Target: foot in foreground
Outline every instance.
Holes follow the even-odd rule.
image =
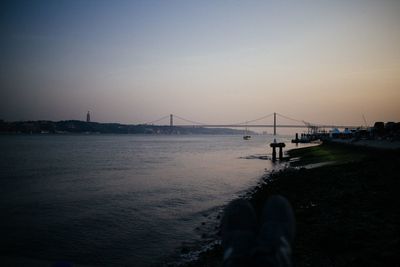
[[[228,267],[251,266],[278,267],[288,267],[292,266],[292,246],[295,235],[295,218],[290,203],[282,196],[277,195],[269,198],[264,207],[262,216],[259,221],[251,204],[246,200],[241,199],[235,200],[229,204],[225,211],[222,221],[222,244],[224,251],[224,266]]]

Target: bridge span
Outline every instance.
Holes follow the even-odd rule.
[[[174,124],[173,126],[180,127],[189,127],[194,128],[198,127],[211,128],[260,128],[275,128],[273,127],[280,128],[309,128],[314,126],[306,125],[297,125],[283,124],[279,125],[279,124],[275,125],[271,124],[257,124],[253,125],[251,124],[247,125],[239,124],[238,125],[232,124],[211,124],[197,125],[199,124],[190,125],[184,124],[186,125],[178,125]],[[360,126],[337,125],[319,125],[314,127],[323,128],[356,128]]]
[[[319,128],[320,129],[333,128],[356,128],[361,126],[346,125],[342,125],[324,124],[311,123],[303,120],[294,119],[290,117],[274,112],[256,119],[250,120],[244,122],[223,124],[213,124],[198,122],[186,119],[177,115],[171,114],[163,117],[159,119],[145,124],[152,124],[169,119],[169,127],[186,127],[197,128],[201,127],[208,128],[274,128],[274,134],[276,134],[276,128],[304,128],[308,129],[313,132],[317,132]],[[277,116],[296,123],[298,124],[277,124]],[[273,123],[260,123],[260,121],[264,120],[273,116]],[[176,118],[186,123],[184,124],[175,124],[173,120]],[[258,124],[251,124],[256,123]]]

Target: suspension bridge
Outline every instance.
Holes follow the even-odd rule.
[[[334,128],[356,128],[361,126],[347,125],[343,125],[321,124],[313,123],[302,120],[297,119],[286,116],[279,113],[274,112],[255,119],[235,123],[219,124],[213,124],[195,121],[188,119],[182,117],[174,114],[170,114],[162,117],[156,120],[145,123],[143,124],[148,125],[155,125],[158,123],[164,122],[164,124],[157,124],[160,125],[168,125],[171,127],[191,127],[220,128],[274,128],[274,134],[276,134],[276,128],[301,128],[308,129],[314,132],[319,129]],[[286,121],[291,121],[287,124],[278,124],[278,119],[283,119]],[[182,124],[176,124],[173,122],[177,119],[185,123]],[[273,121],[266,122],[268,118]]]

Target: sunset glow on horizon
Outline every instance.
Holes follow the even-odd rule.
[[[137,124],[150,121],[168,114],[176,114],[197,121],[209,123],[230,123],[249,120],[274,112],[316,123],[362,125],[364,116],[369,124],[379,121],[400,121],[400,1],[90,1],[83,1],[3,1],[0,5],[1,52],[0,85],[0,119],[9,121],[20,120],[52,120],[85,119],[87,109],[91,111],[93,121]]]

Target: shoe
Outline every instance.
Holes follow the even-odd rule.
[[[248,266],[251,254],[256,243],[257,221],[254,209],[247,200],[238,199],[231,202],[227,207],[224,213],[222,220],[221,235],[222,233],[222,244],[224,252],[223,262],[223,266],[227,267]]]
[[[295,236],[295,219],[292,207],[291,206],[287,199],[279,195],[276,195],[269,198],[264,208],[262,216],[262,223],[259,235],[257,248],[252,257],[255,263],[253,264],[257,266],[288,267],[292,267],[292,247]]]

